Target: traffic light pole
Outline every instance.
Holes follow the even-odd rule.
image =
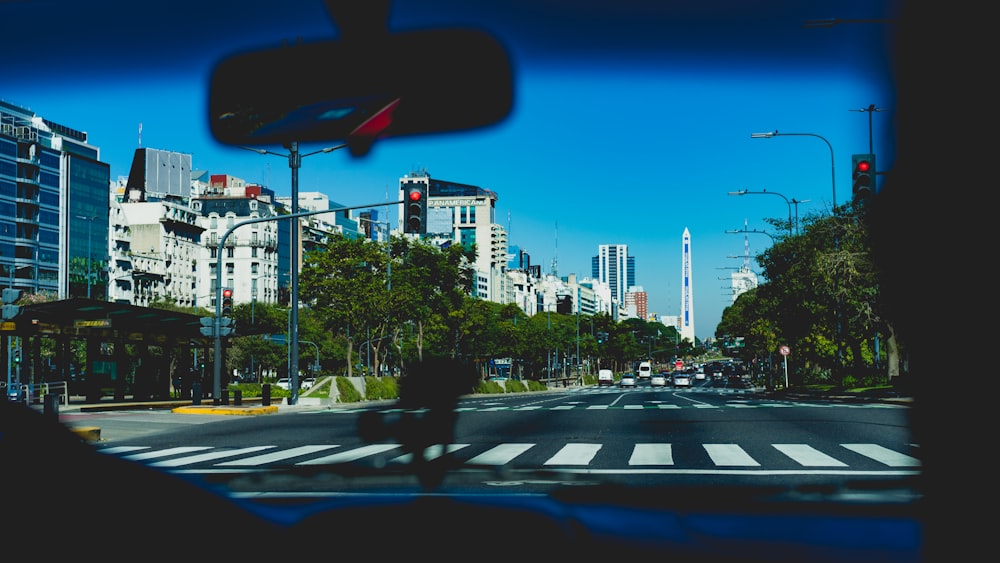
[[[365,208],[403,204],[403,200],[391,202],[381,202],[370,204],[294,213],[272,217],[265,217],[246,220],[235,224],[222,235],[217,246],[217,262],[216,267],[217,277],[221,275],[223,264],[223,248],[228,236],[240,227],[257,223],[295,219],[320,214],[328,214],[332,212],[347,211]],[[212,325],[213,329],[214,347],[213,376],[213,401],[221,398],[222,344],[221,328],[223,283],[220,277],[216,279],[215,296],[215,315]],[[297,366],[292,364],[290,376],[293,390],[298,385]],[[297,327],[294,323],[289,330],[294,331],[294,335],[290,335],[289,342],[297,343]],[[290,307],[297,308],[297,302],[293,302]],[[299,251],[293,247],[292,252]]]

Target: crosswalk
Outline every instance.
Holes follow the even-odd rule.
[[[461,413],[482,412],[515,411],[622,410],[669,410],[692,409],[779,409],[787,408],[846,409],[906,409],[906,405],[887,403],[836,403],[828,402],[764,401],[741,399],[731,399],[721,404],[714,404],[696,401],[681,403],[665,400],[654,399],[632,404],[581,404],[568,400],[562,403],[519,405],[508,405],[498,401],[483,401],[478,404],[468,404],[458,407],[454,410]],[[401,409],[360,406],[355,408],[339,407],[335,409],[310,411],[310,414],[353,414],[373,410],[384,412],[401,412]]]
[[[876,443],[839,443],[824,447],[800,443],[777,443],[749,446],[732,443],[675,444],[671,443],[634,443],[625,448],[595,442],[567,443],[556,446],[525,442],[505,442],[493,444],[458,443],[432,447],[424,452],[425,459],[434,459],[447,453],[452,460],[471,467],[558,468],[573,470],[601,469],[624,472],[640,469],[710,472],[714,470],[779,473],[821,472],[912,475],[919,471],[921,461],[910,453],[911,447],[890,448]],[[159,449],[140,446],[108,446],[98,449],[103,453],[170,471],[199,472],[254,471],[293,466],[310,466],[368,461],[376,466],[410,463],[412,454],[404,453],[397,443],[378,443],[361,445],[315,444],[283,448],[272,445],[262,445],[234,448],[203,446],[172,447]]]

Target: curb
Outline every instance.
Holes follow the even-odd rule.
[[[222,406],[207,405],[203,406],[190,406],[178,407],[171,409],[171,412],[179,414],[203,414],[226,415],[255,415],[276,413],[279,409],[277,405],[241,407],[231,406]]]
[[[86,441],[91,442],[100,442],[101,428],[94,426],[90,426],[88,427],[77,427],[71,428],[71,431]]]

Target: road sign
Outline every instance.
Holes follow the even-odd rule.
[[[787,346],[782,345],[784,346],[780,346],[779,351],[782,356],[788,356],[790,353],[790,348]]]

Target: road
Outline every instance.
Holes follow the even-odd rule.
[[[494,469],[488,476],[479,475],[462,485],[481,487],[518,486],[531,490],[551,479],[581,483],[612,482],[644,485],[670,483],[804,485],[846,480],[894,480],[919,473],[919,445],[912,443],[909,431],[909,407],[904,404],[775,399],[750,391],[696,386],[690,389],[650,388],[645,380],[635,389],[584,387],[550,392],[470,396],[461,400],[450,456],[458,468]],[[328,463],[344,463],[376,474],[383,469],[404,467],[409,455],[392,439],[368,443],[358,436],[359,417],[366,412],[378,412],[387,420],[400,415],[391,404],[353,406],[298,406],[263,416],[180,415],[169,411],[136,411],[59,416],[70,425],[101,424],[103,440],[94,445],[103,452],[187,475],[212,475],[214,479],[231,479],[280,465],[314,469]],[[297,485],[310,490],[318,485],[313,481]]]

